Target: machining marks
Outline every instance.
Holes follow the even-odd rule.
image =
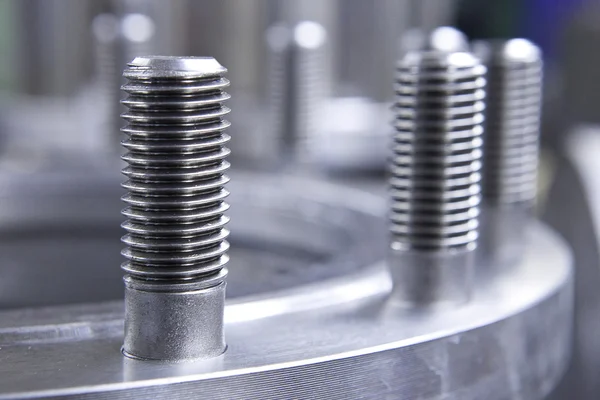
[[[485,69],[468,53],[431,52],[409,53],[399,65],[396,83],[395,128],[392,146],[392,156],[389,162],[391,207],[390,218],[393,249],[404,250],[470,249],[476,245],[480,197],[482,130],[484,103]]]

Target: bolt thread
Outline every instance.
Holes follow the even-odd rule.
[[[535,200],[537,189],[537,178],[542,82],[542,62],[540,50],[530,42],[520,38],[507,41],[489,42],[479,42],[474,45],[475,50],[487,68],[487,96],[484,149],[482,194],[485,202],[492,205],[524,204],[526,206],[532,205]]]
[[[128,219],[121,225],[128,232],[121,240],[128,246],[121,252],[127,260],[121,265],[130,278],[168,284],[198,282],[210,282],[211,287],[225,280],[229,232],[224,228],[229,219],[224,214],[229,206],[224,200],[228,194],[223,186],[229,181],[225,173],[230,166],[226,159],[230,152],[225,146],[231,138],[223,132],[230,124],[223,118],[231,111],[222,105],[230,96],[222,90],[230,84],[223,76],[226,70],[211,58],[137,57],[125,70],[123,75],[129,81],[121,87],[128,97],[121,102],[129,109],[121,116],[128,122],[122,131],[129,137],[121,143],[128,151],[122,158],[129,164],[122,172],[128,179],[122,186],[129,191],[122,199],[129,206],[122,211]]]
[[[391,160],[389,164],[391,201],[390,222],[393,249],[402,250],[433,251],[448,249],[475,249],[478,233],[478,222],[480,195],[481,141],[484,103],[485,69],[470,53],[448,53],[436,51],[409,52],[399,64],[396,86],[395,118]]]

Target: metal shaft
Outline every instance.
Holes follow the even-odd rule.
[[[129,191],[122,199],[129,205],[122,213],[129,219],[122,225],[127,232],[122,240],[127,246],[122,253],[127,260],[122,266],[125,271],[125,333],[124,354],[143,359],[178,360],[214,357],[225,351],[223,323],[226,269],[229,232],[224,227],[228,220],[224,214],[229,207],[224,201],[228,193],[224,188],[229,179],[223,174],[229,169],[227,143],[230,137],[222,132],[230,125],[224,118],[230,110],[222,105],[230,96],[222,90],[230,84],[223,76],[226,71],[214,58],[187,58],[151,56],[134,58],[123,73],[128,82],[122,88],[129,96],[122,102],[129,110],[122,116],[129,124],[121,130],[129,137],[122,144],[129,151],[122,158],[129,164],[122,172],[130,179],[122,185]]]
[[[410,305],[436,305],[465,303],[470,298],[473,255],[477,243],[480,194],[481,141],[484,104],[485,69],[473,55],[463,52],[422,51],[408,53],[399,64],[396,91],[397,95],[395,129],[392,146],[392,157],[389,165],[391,206],[390,215],[391,242],[389,264],[394,284],[394,300]]]
[[[268,28],[266,38],[269,60],[269,100],[268,104],[269,128],[273,130],[272,136],[281,140],[280,155],[286,161],[304,161],[319,130],[318,112],[322,109],[327,92],[326,66],[327,34],[324,27],[313,21],[303,21],[293,26],[280,23]]]
[[[474,43],[474,50],[487,67],[487,98],[485,132],[484,136],[482,228],[480,254],[481,262],[490,265],[508,266],[519,260],[523,252],[526,228],[535,201],[539,142],[539,130],[541,106],[542,62],[540,50],[532,43],[523,39],[513,39],[506,41],[478,42]]]

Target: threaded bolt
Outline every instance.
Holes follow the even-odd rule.
[[[535,201],[539,144],[542,80],[542,66],[541,51],[532,43],[523,39],[514,39],[506,41],[476,42],[473,49],[487,67],[487,101],[485,131],[484,135],[482,232],[480,258],[488,264],[507,265],[515,263],[523,253],[524,234]]]
[[[312,138],[318,133],[319,125],[317,119],[317,113],[322,107],[326,92],[327,80],[325,74],[327,33],[324,27],[313,21],[303,21],[291,27],[281,23],[271,26],[267,31],[266,40],[269,53],[270,84],[268,109],[270,119],[270,128],[273,132],[272,137],[281,140],[280,155],[286,159],[303,160],[312,149]]]
[[[478,237],[478,220],[480,197],[481,140],[484,104],[485,69],[474,56],[465,52],[422,51],[408,53],[399,64],[396,90],[397,94],[395,128],[392,147],[392,157],[389,165],[391,206],[390,219],[391,243],[389,265],[394,284],[394,298],[410,305],[454,304],[466,302],[470,294],[474,252]]]
[[[147,56],[135,58],[123,72],[128,81],[122,88],[129,96],[121,102],[129,109],[121,116],[129,123],[121,130],[129,137],[121,143],[128,151],[122,158],[129,164],[122,172],[129,178],[123,185],[129,192],[122,198],[129,206],[122,212],[128,219],[122,226],[128,232],[121,240],[128,246],[121,252],[127,260],[122,266],[125,272],[126,299],[124,354],[143,359],[174,360],[205,358],[217,356],[225,350],[223,323],[226,269],[229,232],[224,227],[229,220],[224,214],[229,207],[224,200],[228,194],[224,186],[229,180],[225,174],[230,164],[225,160],[230,151],[225,146],[231,137],[223,133],[230,123],[223,119],[230,110],[222,105],[230,96],[222,90],[230,84],[223,76],[227,70],[212,58]]]

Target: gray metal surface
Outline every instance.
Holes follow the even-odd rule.
[[[467,36],[460,30],[452,26],[437,26],[432,31],[426,31],[421,28],[414,28],[404,33],[401,40],[401,50],[405,52],[423,50],[435,50],[449,52],[467,52],[471,50]]]
[[[84,303],[123,299],[123,287],[119,237],[123,234],[120,211],[123,207],[120,197],[124,192],[119,186],[122,179],[116,167],[113,172],[81,169],[76,173],[53,172],[0,175],[0,247],[3,257],[0,267],[0,309]],[[327,281],[355,271],[384,257],[386,244],[385,222],[372,216],[379,212],[380,202],[361,192],[296,177],[234,172],[230,188],[231,244],[227,293],[228,298],[269,295],[319,281]]]
[[[535,224],[528,231],[529,246],[522,263],[511,272],[480,283],[470,304],[459,309],[410,312],[386,302],[391,280],[381,265],[342,278],[283,293],[274,301],[267,296],[228,303],[225,317],[229,348],[223,356],[204,362],[175,364],[124,359],[119,350],[122,342],[123,306],[121,302],[51,308],[7,311],[0,313],[0,399],[35,398],[121,399],[156,398],[267,399],[271,398],[376,399],[540,399],[552,389],[562,374],[569,358],[572,296],[569,251],[561,241],[545,227]]]
[[[427,50],[408,53],[399,63],[396,84],[397,100],[395,110],[396,115],[389,168],[390,176],[390,229],[391,237],[389,261],[396,297],[404,302],[414,302],[420,305],[436,303],[466,303],[469,299],[473,284],[474,253],[476,248],[479,230],[478,220],[481,187],[480,180],[484,86],[485,67],[470,53]]]
[[[128,233],[121,239],[127,247],[120,253],[127,259],[122,265],[125,274],[125,354],[144,359],[175,360],[204,358],[218,356],[226,349],[223,328],[223,318],[229,244],[228,215],[229,204],[225,200],[229,193],[224,186],[230,179],[225,173],[231,168],[227,158],[231,151],[226,146],[231,137],[223,132],[231,125],[224,117],[231,111],[223,103],[231,97],[223,90],[230,84],[224,76],[227,70],[212,57],[184,57],[144,56],[132,60],[122,74],[128,81],[122,88],[128,95],[122,102],[128,109],[122,116],[128,123],[122,130],[128,137],[122,143],[128,152],[122,157],[129,165],[121,171],[128,179],[122,186],[129,191],[122,199],[128,205],[122,212],[128,219],[121,225]]]
[[[543,65],[541,50],[533,43],[524,39],[512,39],[510,40],[480,41],[473,44],[474,51],[487,68],[487,95],[486,99],[482,190],[483,200],[482,215],[483,219],[479,254],[482,264],[508,266],[516,262],[522,251],[523,242],[522,227],[526,225],[531,216],[536,197],[540,127]]]
[[[598,235],[598,196],[600,187],[597,183],[598,153],[600,149],[600,131],[592,126],[567,134],[568,141],[554,149],[551,160],[554,178],[542,210],[542,218],[566,240],[572,249],[574,258],[574,286],[575,298],[573,354],[572,361],[564,379],[549,400],[575,399],[588,400],[597,399],[600,392],[600,383],[597,378],[600,371],[600,335],[600,293],[597,289],[600,282],[600,257]]]

